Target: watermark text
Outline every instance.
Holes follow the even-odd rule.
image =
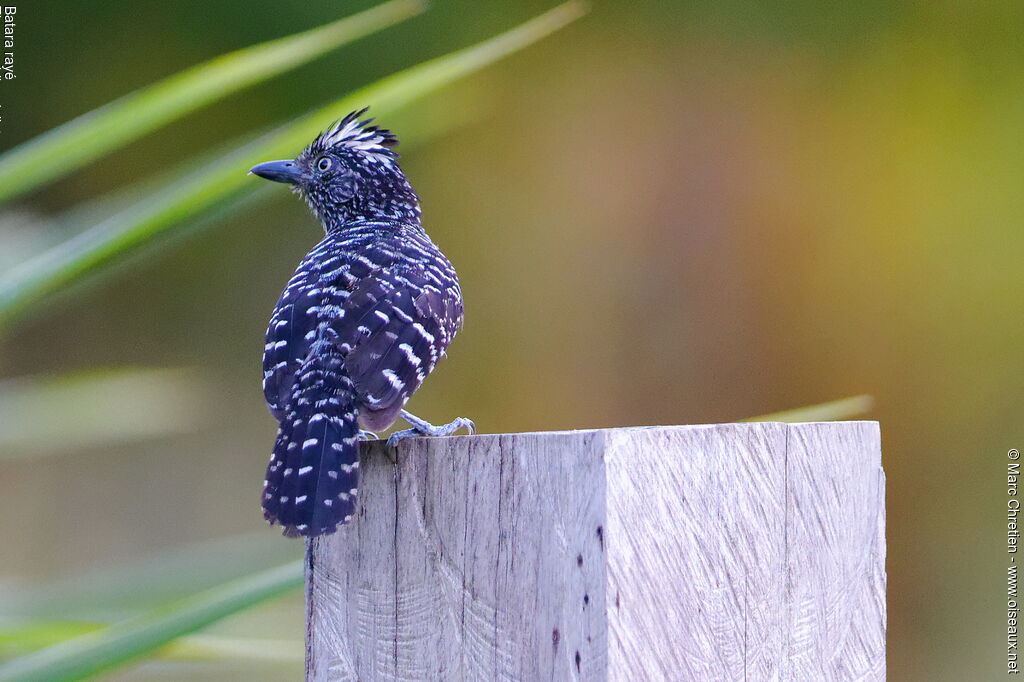
[[[1018,575],[1018,565],[1016,561],[1020,537],[1021,505],[1018,488],[1021,475],[1020,450],[1011,448],[1007,453],[1008,458],[1006,479],[1007,501],[1007,522],[1006,549],[1009,560],[1007,570],[1007,674],[1017,674],[1021,672],[1018,646],[1019,624],[1019,606],[1017,590]]]

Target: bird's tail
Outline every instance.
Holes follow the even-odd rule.
[[[359,447],[354,388],[342,365],[341,356],[328,353],[311,358],[299,371],[281,423],[267,470],[262,504],[265,518],[272,524],[282,524],[286,536],[314,536],[333,533],[338,525],[348,520],[355,512]]]

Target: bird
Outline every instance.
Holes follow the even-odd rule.
[[[398,163],[396,134],[375,125],[366,108],[348,114],[325,129],[294,159],[260,163],[248,173],[275,182],[291,184],[322,224],[325,236],[303,258],[279,298],[268,325],[263,356],[263,389],[268,408],[279,424],[265,478],[262,502],[264,517],[271,525],[279,523],[287,537],[329,535],[355,515],[359,472],[359,442],[387,429],[401,416],[411,427],[392,434],[386,443],[393,448],[406,437],[450,435],[463,427],[472,435],[475,423],[461,416],[439,427],[404,410],[404,406],[443,356],[463,322],[463,296],[455,268],[422,228],[420,200]]]

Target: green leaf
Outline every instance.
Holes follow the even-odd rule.
[[[68,174],[99,157],[127,144],[156,129],[231,94],[297,67],[345,44],[409,18],[423,9],[422,0],[393,0],[382,5],[312,30],[248,47],[213,59],[139,90],[75,119],[0,155],[0,203]]]
[[[8,660],[27,653],[102,629],[105,625],[101,623],[74,621],[33,621],[23,624],[0,627],[0,659]]]
[[[166,660],[191,661],[221,661],[234,659],[250,663],[261,662],[276,662],[301,663],[305,660],[304,642],[298,638],[293,641],[276,639],[231,637],[208,635],[190,635],[178,639],[161,648],[157,653],[160,658]]]
[[[59,454],[72,450],[110,446],[194,430],[205,419],[204,398],[210,391],[198,377],[180,369],[127,369],[123,368],[66,375],[12,379],[0,382],[0,461]],[[62,415],[60,419],[53,419],[54,414]]]
[[[222,661],[226,660],[295,662],[303,660],[303,642],[298,639],[293,641],[261,638],[232,637],[199,634],[183,636],[155,650],[154,656],[163,660],[186,661]],[[88,634],[95,633],[109,627],[104,623],[81,621],[35,621],[27,623],[9,626],[0,626],[0,660],[8,660]]]
[[[581,16],[587,9],[581,1],[571,0],[505,33],[481,43],[420,64],[378,81],[297,120],[283,129],[262,138],[206,166],[122,212],[50,249],[10,273],[0,281],[0,324],[8,323],[45,297],[125,257],[182,222],[199,217],[227,201],[240,198],[260,186],[245,174],[250,166],[269,159],[293,155],[340,114],[372,104],[375,116],[388,116],[405,105],[525,47],[548,35]]]
[[[22,620],[38,620],[67,619],[108,621],[120,619],[257,571],[271,568],[301,556],[301,547],[278,534],[260,530],[251,532],[196,541],[128,558],[103,566],[81,569],[68,576],[30,582],[0,593],[0,613]]]
[[[44,682],[82,679],[153,651],[177,638],[200,629],[220,619],[298,588],[303,584],[303,561],[300,560],[211,589],[164,608],[61,643],[12,661],[0,668],[0,682]]]
[[[786,422],[790,423],[840,420],[858,416],[871,410],[873,406],[873,398],[869,395],[860,395],[834,401],[750,418],[742,419],[743,422]]]

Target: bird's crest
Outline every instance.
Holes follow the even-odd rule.
[[[372,125],[373,118],[359,120],[369,110],[369,106],[350,113],[327,128],[311,143],[307,150],[311,156],[340,148],[345,148],[362,153],[375,160],[389,161],[397,158],[398,154],[390,148],[398,145],[398,138],[389,130]]]

